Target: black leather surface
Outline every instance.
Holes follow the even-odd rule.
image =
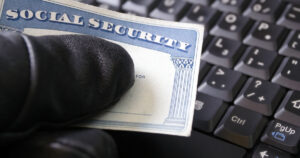
[[[0,142],[3,143],[27,135],[37,128],[42,127],[49,128],[63,126],[70,123],[92,115],[113,104],[118,101],[122,94],[132,86],[134,81],[134,71],[132,59],[123,48],[117,45],[98,38],[82,35],[47,36],[37,37],[26,36],[15,33],[2,33],[0,36],[0,66],[2,66],[0,72],[0,118]]]
[[[31,137],[18,142],[18,143],[3,148],[6,150],[1,152],[1,158],[6,153],[5,158],[15,158],[19,157],[26,158],[116,158],[118,157],[116,145],[111,136],[104,132],[100,130],[95,129],[73,128],[68,129],[51,131],[41,131],[35,134]]]

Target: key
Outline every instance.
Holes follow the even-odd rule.
[[[248,1],[244,0],[216,0],[212,5],[212,7],[222,11],[227,12],[240,13],[244,10],[248,3]]]
[[[278,66],[279,66],[281,59],[282,58],[278,56],[276,52],[274,52],[267,50],[255,47],[249,47],[245,52],[238,63],[235,67],[234,69],[248,75],[266,80],[270,79],[270,78],[273,74]]]
[[[239,42],[228,39],[226,39],[222,37],[215,37],[211,43],[209,45],[207,49],[203,54],[201,59],[210,63],[222,66],[229,68],[232,68],[234,65],[238,60],[242,54],[241,52],[243,52],[244,48],[244,46],[240,43]]]
[[[298,91],[289,91],[284,99],[281,104],[281,105],[275,114],[274,118],[281,120],[295,125],[300,127],[300,92]]]
[[[205,61],[201,61],[200,63],[200,67],[198,79],[198,86],[199,86],[202,80],[209,70],[210,70],[211,66],[212,65],[210,65],[206,62]]]
[[[281,0],[252,0],[250,7],[247,8],[244,13],[244,16],[246,16],[256,20],[262,21],[266,21],[272,23],[277,19],[281,12],[283,8],[283,4]]]
[[[143,16],[148,16],[151,10],[158,4],[158,0],[128,0],[123,4],[122,9],[126,12],[127,12]]]
[[[279,55],[280,54],[287,56],[295,57],[300,58],[300,31],[293,31],[291,32],[290,32],[288,37],[282,47],[279,51]]]
[[[288,88],[300,91],[300,60],[295,58],[291,58],[286,57],[281,64],[281,65],[274,76],[272,80],[272,82],[276,83]]]
[[[291,153],[296,154],[298,151],[300,136],[300,128],[296,126],[292,125],[288,123],[276,120],[272,120],[274,121],[270,122],[267,128],[261,138],[261,141],[265,143],[273,146]]]
[[[220,13],[216,10],[212,9],[211,8],[202,6],[203,5],[195,4],[197,5],[193,5],[188,12],[182,19],[181,22],[186,22],[202,24],[208,29],[214,24],[215,20],[219,17]]]
[[[150,17],[155,18],[162,19],[166,20],[177,21],[182,18],[186,10],[191,6],[183,0],[164,0],[162,1],[161,1],[157,8],[153,10],[150,14]]]
[[[280,19],[277,22],[278,25],[282,25],[283,26],[291,29],[300,30],[300,6],[298,5],[289,4],[286,8]]]
[[[224,116],[223,118],[217,127],[214,133],[217,136],[231,142],[244,147],[247,148],[252,148],[254,145],[259,136],[263,129],[266,123],[266,119],[260,114],[243,108],[235,106],[231,106],[227,111]]]
[[[220,99],[201,93],[198,92],[197,94],[195,106],[194,116],[193,123],[193,127],[194,129],[206,132],[212,132],[215,127],[219,121],[221,117],[225,111],[227,107],[227,105]]]
[[[285,35],[286,31],[283,27],[273,25],[266,22],[256,22],[256,23],[252,29],[251,29],[249,34],[246,37],[243,42],[246,44],[253,45],[251,46],[256,46],[273,51],[276,51],[280,45]]]
[[[95,0],[98,2],[102,4],[106,4],[118,9],[120,9],[122,4],[126,1],[124,0]]]
[[[205,78],[203,82],[198,89],[198,92],[200,92],[219,98],[229,102],[233,100],[233,99],[236,95],[247,78],[240,73],[223,67],[215,66],[214,66]]]
[[[277,149],[271,146],[263,144],[259,144],[259,145],[255,150],[252,156],[252,158],[292,158],[292,156],[290,154],[283,151]]]
[[[188,2],[195,4],[200,4],[205,6],[209,6],[214,0],[185,0]]]
[[[245,85],[238,96],[234,102],[234,104],[241,106],[260,113],[267,116],[271,116],[273,113],[275,109],[279,104],[284,95],[285,90],[278,85],[271,83],[267,81],[253,78],[249,78]]]
[[[210,32],[212,35],[226,37],[224,38],[229,38],[234,40],[241,41],[244,36],[252,25],[252,21],[249,19],[245,17],[241,17],[236,14],[232,13],[225,13],[217,23],[212,29]]]

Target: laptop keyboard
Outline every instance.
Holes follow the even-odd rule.
[[[209,135],[247,149],[252,157],[263,158],[273,157],[278,158],[299,155],[300,137],[300,0],[295,0],[76,0],[82,2],[108,9],[141,16],[174,21],[203,24],[206,28],[198,85],[198,89],[193,126],[193,130]]]

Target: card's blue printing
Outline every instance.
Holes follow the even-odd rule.
[[[146,124],[136,123],[112,122],[95,120],[89,123],[98,124],[103,126],[107,125],[112,126],[129,126],[155,129],[159,130],[176,131],[183,131],[187,127],[189,115],[187,115],[191,105],[192,85],[198,77],[193,75],[198,68],[195,63],[197,58],[197,53],[196,43],[201,41],[200,36],[196,31],[189,28],[177,28],[173,26],[165,27],[155,25],[131,22],[117,19],[82,10],[79,8],[70,7],[63,4],[54,3],[49,0],[0,0],[0,4],[2,8],[2,12],[0,20],[0,30],[12,30],[21,32],[26,28],[33,28],[55,30],[65,31],[91,35],[111,40],[151,49],[170,54],[175,68],[175,78],[171,103],[170,108],[169,115],[165,120],[164,124]],[[151,34],[151,40],[147,35]]]

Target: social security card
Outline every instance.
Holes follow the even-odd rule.
[[[69,0],[0,0],[0,26],[1,30],[10,30],[22,32],[32,35],[74,34],[85,34],[95,36],[119,44],[127,50],[133,59],[135,66],[135,74],[136,80],[134,85],[121,99],[117,104],[103,112],[98,116],[80,124],[80,126],[105,129],[136,131],[168,134],[186,136],[190,135],[192,124],[193,114],[196,95],[197,83],[204,28],[200,25],[180,23],[157,20],[119,13],[87,5],[77,2]]]

